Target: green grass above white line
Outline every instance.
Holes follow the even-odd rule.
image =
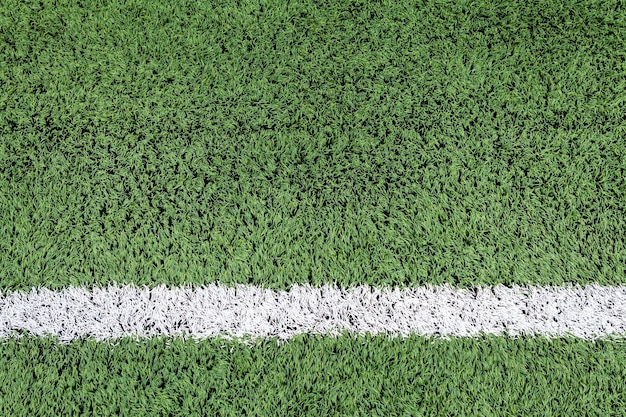
[[[151,289],[130,285],[86,288],[72,287],[57,291],[35,287],[29,292],[0,293],[0,338],[18,337],[25,332],[38,336],[56,336],[62,344],[83,338],[93,338],[99,341],[111,341],[122,337],[147,338],[155,336],[188,336],[197,340],[220,336],[239,339],[274,338],[281,342],[302,334],[340,335],[344,333],[399,336],[406,337],[412,334],[433,337],[472,337],[484,334],[517,336],[524,335],[552,337],[572,336],[587,340],[626,335],[626,286],[608,287],[595,284],[584,287],[571,285],[558,287],[526,286],[494,286],[457,289],[448,285],[405,288],[379,288],[363,285],[342,289],[328,284],[323,286],[295,285],[288,291],[278,291],[250,285],[225,286],[217,282],[206,286],[169,288],[163,285]]]

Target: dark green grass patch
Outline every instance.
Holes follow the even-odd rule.
[[[381,337],[337,338],[303,336],[280,346],[267,339],[251,347],[217,339],[198,343],[179,339],[155,339],[139,343],[125,338],[114,347],[89,340],[62,345],[50,339],[32,339],[12,340],[0,345],[0,414],[10,416],[104,416],[113,415],[136,416],[240,416],[244,415],[269,416],[442,416],[446,415],[463,416],[622,416],[626,414],[626,345],[608,341],[588,342],[572,339],[514,339],[499,337],[442,340],[413,337],[405,340]]]
[[[301,2],[261,1],[5,1],[0,4],[0,285],[8,290],[116,283],[159,284],[252,283],[282,290],[297,282],[382,285],[453,284],[544,284],[579,283],[622,284],[626,282],[626,77],[626,14],[618,1],[553,2],[549,1]]]

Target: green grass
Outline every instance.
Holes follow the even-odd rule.
[[[450,283],[457,286],[584,283],[626,284],[626,11],[619,1],[369,1],[99,1],[3,0],[0,4],[0,289],[9,290],[132,283],[153,287],[159,284],[249,283],[283,290],[295,283],[390,286]],[[623,344],[559,340],[491,338],[447,341],[304,337],[278,349],[269,342],[255,348],[213,340],[197,344],[124,341],[115,347],[84,341],[63,346],[41,339],[8,342],[0,347],[0,414],[7,415],[358,415],[626,415],[626,350]]]
[[[498,336],[475,339],[427,340],[415,337],[409,339],[361,338],[332,338],[305,336],[279,347],[270,342],[259,342],[252,346],[217,339],[197,344],[191,341],[155,339],[141,344],[126,340],[113,349],[103,343],[91,342],[59,346],[50,339],[30,339],[19,346],[15,340],[3,348],[0,355],[0,411],[11,416],[103,415],[198,416],[286,415],[407,416],[433,415],[442,416],[623,416],[626,412],[624,385],[626,378],[626,345],[609,342],[590,343],[572,339],[550,341],[542,338],[512,341]]]
[[[0,285],[9,289],[132,282],[153,286],[157,284],[250,283],[284,290],[296,282],[381,285],[452,284],[559,284],[567,282],[613,284],[626,283],[626,115],[626,13],[613,2],[588,2],[567,5],[556,2],[427,2],[416,7],[406,2],[269,2],[169,2],[89,2],[82,8],[71,2],[5,1],[0,11],[0,210]]]

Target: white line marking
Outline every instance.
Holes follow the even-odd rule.
[[[276,337],[280,342],[302,333],[338,335],[345,330],[352,334],[381,333],[405,337],[412,334],[447,338],[451,336],[464,337],[478,336],[482,333],[498,335],[541,335],[547,338],[569,336],[592,340],[609,336],[626,336],[626,287],[581,286],[549,287],[479,287],[475,289],[455,289],[447,285],[397,289],[360,286],[342,290],[329,285],[318,288],[307,285],[295,285],[288,291],[277,291],[244,285],[228,287],[218,283],[200,287],[185,287],[170,289],[163,285],[151,289],[132,286],[85,289],[72,287],[56,292],[46,289],[33,289],[27,293],[16,292],[3,296],[0,291],[0,338],[21,337],[17,331],[24,330],[38,336],[55,335],[62,344],[87,336],[102,341],[128,336],[138,339],[160,335],[190,337],[197,340],[220,335],[227,339],[241,338]]]

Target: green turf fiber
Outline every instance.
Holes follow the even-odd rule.
[[[193,341],[154,339],[141,344],[125,339],[114,347],[92,341],[60,346],[51,339],[25,339],[19,344],[14,340],[2,347],[0,356],[0,413],[13,416],[103,415],[198,416],[258,416],[297,415],[320,416],[435,416],[622,416],[626,414],[626,398],[623,384],[626,379],[626,344],[601,341],[595,344],[574,339],[548,340],[541,338],[511,339],[500,337],[476,339],[427,340],[415,337],[403,340],[380,337],[338,338],[303,336],[277,348],[273,341],[258,342],[251,348],[240,343],[215,339],[197,344]]]
[[[426,2],[417,6],[408,1],[248,2],[131,1],[67,2],[4,0],[0,12],[0,284],[7,289],[117,283],[157,284],[250,283],[284,290],[296,282],[382,285],[453,284],[461,287],[476,284],[560,284],[566,282],[611,284],[626,283],[626,113],[626,13],[613,2]]]
[[[457,286],[572,283],[626,284],[626,11],[620,1],[435,1],[323,1],[1,0],[0,5],[0,287],[3,291],[115,283],[154,286],[162,284],[248,283],[283,290],[295,283],[388,286],[450,283]],[[219,340],[123,342],[116,347],[85,341],[60,346],[46,338],[0,344],[0,414],[9,416],[110,415],[190,416],[201,415],[517,416],[626,415],[626,344],[613,342],[495,338],[451,340],[303,337],[278,348],[269,341],[254,347]]]

